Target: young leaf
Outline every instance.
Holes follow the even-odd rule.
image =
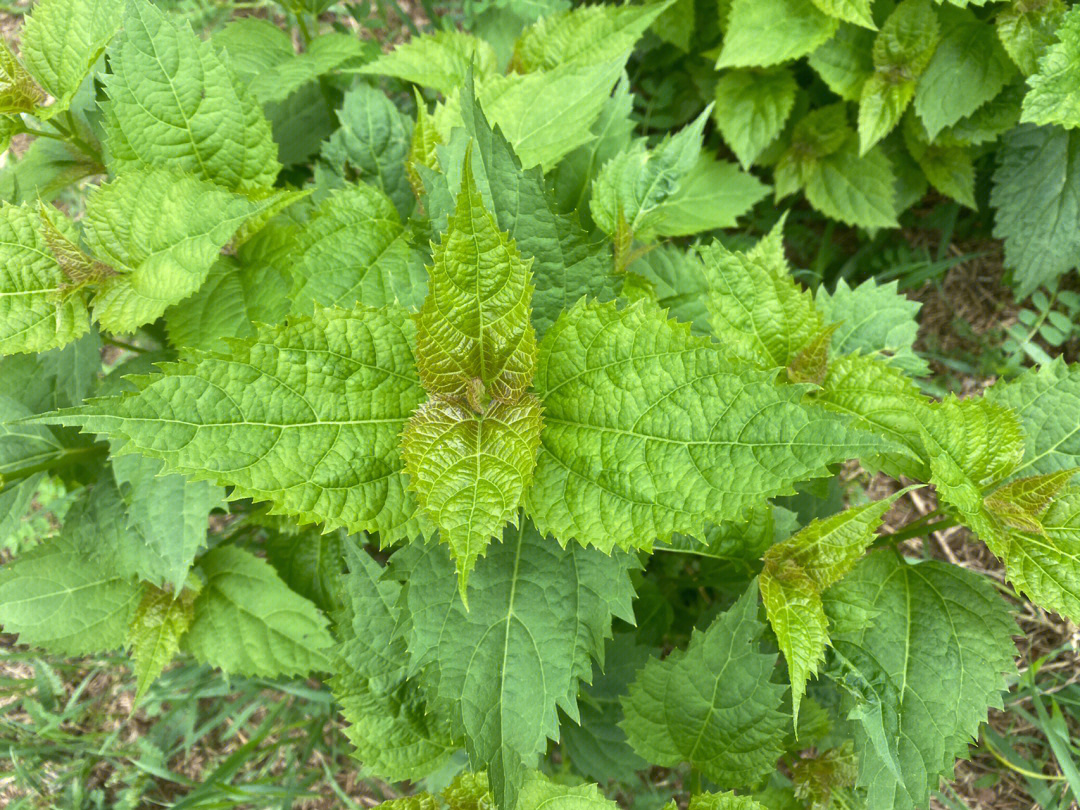
[[[720,787],[748,787],[773,770],[781,749],[787,718],[779,711],[785,687],[769,681],[776,657],[758,649],[764,625],[758,618],[757,584],[753,581],[736,604],[703,631],[695,630],[686,651],[675,650],[664,660],[651,659],[641,671],[622,702],[625,717],[622,726],[632,747],[648,761],[668,768],[687,762]]]
[[[830,16],[857,25],[874,30],[878,27],[874,23],[871,9],[872,0],[813,0],[814,4],[823,12]]]
[[[13,114],[38,112],[40,104],[46,101],[47,95],[11,51],[4,41],[0,46],[0,113]]]
[[[936,561],[911,564],[896,555],[884,552],[870,555],[826,594],[826,609],[835,628],[839,618],[856,606],[873,618],[851,623],[833,633],[833,647],[838,652],[849,692],[844,705],[856,722],[855,745],[860,764],[858,784],[866,789],[868,806],[907,808],[925,806],[940,777],[951,774],[955,757],[965,756],[990,706],[998,708],[1016,650],[1010,636],[1017,631],[1008,607],[982,575]]]
[[[614,546],[647,548],[675,532],[697,535],[705,522],[737,518],[762,498],[791,491],[791,483],[824,475],[826,464],[873,451],[882,444],[849,428],[845,419],[802,403],[801,388],[774,386],[772,373],[734,367],[724,351],[709,340],[692,336],[687,326],[666,320],[662,312],[641,303],[622,309],[583,301],[563,315],[542,341],[536,379],[537,393],[545,404],[544,426],[533,486],[526,496],[528,510],[540,529],[566,542],[572,538],[610,551]]]
[[[193,604],[194,617],[181,645],[199,660],[229,672],[253,676],[303,675],[313,670],[329,669],[328,652],[334,642],[326,628],[328,622],[313,604],[288,589],[267,562],[238,547],[226,545],[217,547],[199,559],[199,569],[207,579]]]
[[[19,352],[34,353],[65,345],[88,331],[90,326],[84,294],[76,289],[67,289],[70,283],[49,247],[40,213],[31,206],[17,206],[5,203],[0,208],[0,356]],[[58,227],[72,239],[77,238],[74,227],[65,217],[57,216]]]
[[[394,577],[405,582],[403,598],[408,614],[408,647],[414,669],[423,668],[421,677],[438,710],[449,712],[455,733],[464,735],[473,767],[487,770],[498,807],[514,808],[525,771],[545,748],[546,738],[557,738],[557,707],[577,719],[576,699],[580,683],[591,674],[592,658],[600,659],[613,615],[632,621],[631,600],[633,593],[627,572],[636,562],[625,554],[612,556],[571,543],[565,549],[521,518],[519,527],[507,527],[501,543],[492,544],[469,578],[469,606],[467,610],[458,596],[453,562],[442,545],[413,543],[395,554],[391,563]]]
[[[617,810],[618,805],[602,793],[596,784],[585,784],[572,786],[556,782],[538,772],[530,772],[522,785],[519,801],[519,810]]]
[[[1080,127],[1080,94],[1077,90],[1077,83],[1080,79],[1080,13],[1071,8],[1064,16],[1056,32],[1057,42],[1049,47],[1039,61],[1038,72],[1028,78],[1029,91],[1024,98],[1021,121],[1039,124],[1057,124],[1067,128]]]
[[[1024,75],[1029,76],[1037,72],[1039,60],[1056,40],[1055,34],[1066,12],[1066,6],[1063,0],[1047,0],[1035,4],[1014,0],[1010,7],[1002,10],[995,16],[995,25],[998,37],[1005,49]]]
[[[470,70],[478,77],[495,73],[497,64],[495,52],[488,43],[467,33],[456,31],[439,31],[415,37],[360,69],[363,74],[391,76],[436,90],[446,96],[461,86]]]
[[[769,66],[807,55],[830,38],[837,31],[838,20],[821,12],[811,0],[733,0],[722,50],[716,64],[716,68],[735,67]]]
[[[656,236],[667,237],[685,236],[725,228],[735,227],[739,217],[747,213],[755,204],[768,195],[770,189],[753,175],[743,171],[733,162],[719,161],[703,151],[694,166],[679,185],[676,191],[656,208],[657,226],[636,234],[641,240],[650,241]]]
[[[132,619],[128,634],[128,641],[134,660],[134,669],[137,681],[136,704],[172,660],[179,648],[181,637],[185,634],[192,622],[194,614],[193,607],[195,592],[186,588],[178,594],[147,586]]]
[[[105,83],[109,101],[103,105],[109,150],[116,170],[168,166],[233,189],[241,189],[272,185],[280,168],[269,125],[259,105],[209,43],[200,40],[186,23],[181,24],[148,0],[127,0],[122,34],[109,51],[110,72]]]
[[[764,70],[731,70],[724,73],[716,84],[714,116],[719,130],[744,168],[748,169],[763,151],[782,131],[793,107],[798,87],[791,69],[787,67],[776,67]]]
[[[407,491],[397,439],[403,426],[424,395],[417,378],[412,351],[414,327],[404,311],[359,308],[353,311],[323,310],[276,327],[261,327],[256,338],[232,342],[229,353],[204,355],[197,362],[166,365],[162,374],[139,379],[140,392],[101,399],[51,417],[52,421],[128,439],[122,452],[137,452],[166,461],[166,469],[234,488],[233,496],[270,501],[276,513],[292,515],[302,523],[319,522],[329,529],[343,526],[352,531],[381,531],[383,543],[411,534],[416,505]]]

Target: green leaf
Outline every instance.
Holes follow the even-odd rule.
[[[872,54],[875,35],[869,30],[848,24],[841,24],[833,37],[814,51],[809,58],[809,63],[831,90],[845,100],[856,101],[860,99],[863,85],[874,73]]]
[[[347,544],[341,530],[323,534],[318,528],[294,529],[291,525],[269,534],[262,545],[267,559],[290,589],[311,601],[324,612],[335,612],[341,609],[340,583],[344,550]]]
[[[267,562],[240,548],[226,545],[215,548],[200,559],[198,567],[207,580],[193,604],[194,617],[181,645],[200,661],[220,668],[226,672],[254,676],[304,675],[314,670],[327,670],[329,663],[328,653],[333,640],[326,628],[327,620],[312,603],[289,590]]]
[[[872,0],[813,0],[815,6],[826,14],[844,21],[870,29],[876,30],[871,10]]]
[[[785,687],[769,681],[777,656],[759,650],[764,624],[758,619],[757,584],[753,581],[736,604],[712,623],[706,631],[695,630],[686,651],[675,650],[664,660],[651,659],[641,671],[622,702],[625,717],[622,726],[632,747],[648,761],[668,768],[687,762],[720,787],[749,787],[774,770],[788,720],[779,710]]]
[[[415,199],[409,183],[405,165],[411,141],[411,122],[394,105],[384,93],[366,84],[358,84],[346,94],[338,115],[340,127],[322,147],[322,157],[339,176],[361,180],[376,187],[391,199],[403,219],[409,215],[415,206]]]
[[[890,161],[880,149],[873,149],[860,156],[857,138],[853,134],[839,150],[825,157],[812,166],[807,174],[805,192],[810,204],[821,213],[850,225],[868,228],[897,227],[894,184],[895,179]]]
[[[790,67],[777,67],[764,70],[731,70],[724,73],[716,84],[714,118],[721,133],[743,167],[748,169],[768,145],[774,141],[783,129],[793,107],[798,87]]]
[[[494,74],[497,68],[497,58],[491,46],[470,34],[457,31],[439,31],[412,38],[359,70],[363,74],[391,76],[436,90],[446,96],[461,86],[470,70],[478,77]]]
[[[136,582],[106,565],[90,561],[62,536],[31,549],[0,568],[0,622],[6,632],[18,634],[20,642],[44,648],[59,655],[74,656],[116,649],[125,642],[128,623],[142,593]]]
[[[729,251],[718,241],[698,249],[709,285],[706,301],[712,332],[727,351],[764,369],[787,367],[802,348],[821,332],[825,324],[815,307],[813,295],[799,286],[793,279],[784,253],[782,222],[748,252]]]
[[[733,366],[723,351],[710,340],[692,336],[688,327],[666,319],[662,312],[641,302],[622,310],[584,301],[565,313],[543,338],[536,377],[536,391],[544,403],[545,423],[533,486],[526,498],[528,510],[542,532],[551,533],[564,542],[572,538],[602,548],[646,548],[676,532],[699,535],[705,521],[736,519],[764,497],[791,492],[793,482],[825,475],[826,464],[874,451],[879,442],[849,429],[843,418],[803,404],[800,387],[773,385],[773,374]]]
[[[101,399],[51,417],[51,421],[128,439],[122,452],[137,452],[166,461],[166,469],[234,488],[231,496],[271,502],[275,513],[293,515],[300,523],[321,522],[328,529],[344,526],[351,531],[381,531],[383,543],[414,533],[415,504],[406,490],[397,438],[414,408],[424,400],[412,354],[414,327],[404,311],[359,309],[353,311],[319,310],[311,317],[298,317],[278,327],[261,327],[255,339],[233,341],[228,354],[207,354],[194,363],[164,365],[164,373],[137,379],[140,392]]]
[[[994,236],[1005,241],[1005,265],[1013,271],[1016,294],[1022,297],[1074,267],[1080,254],[1080,232],[1071,225],[1080,218],[1080,133],[1055,127],[1039,127],[1022,125],[1005,134],[991,193],[991,203],[996,209]]]
[[[1024,99],[1021,122],[1040,124],[1057,124],[1067,128],[1080,127],[1080,93],[1077,89],[1077,84],[1080,80],[1080,12],[1072,8],[1064,15],[1056,33],[1057,41],[1038,59],[1038,71],[1027,79],[1030,89]]]
[[[929,138],[923,126],[909,116],[903,129],[904,141],[908,152],[933,186],[939,191],[974,210],[978,209],[975,197],[975,170],[970,150],[964,147],[929,142]]]
[[[661,0],[643,5],[616,6],[612,5],[581,6],[572,10],[542,17],[523,32],[514,45],[513,68],[520,72],[554,69],[564,65],[588,66],[606,62],[626,55],[645,31],[662,12],[672,4],[673,0]]]
[[[748,213],[753,206],[768,195],[770,189],[753,175],[743,171],[735,164],[728,161],[718,161],[706,152],[702,152],[693,168],[680,183],[676,191],[657,207],[655,233],[663,237],[685,236],[723,228],[735,228],[738,218]],[[644,240],[653,236],[651,230],[636,234]]]
[[[50,117],[68,108],[72,99],[121,25],[123,4],[121,0],[40,0],[27,17],[20,36],[22,61],[44,89],[55,99],[50,106],[36,113],[40,117]]]
[[[984,504],[988,511],[1007,525],[1018,529],[1035,533],[1042,533],[1042,526],[1039,517],[1061,491],[1077,473],[1077,467],[1056,472],[1016,479],[999,487],[984,498]]]
[[[439,541],[447,544],[457,567],[461,595],[465,599],[468,575],[492,539],[500,539],[505,523],[515,521],[524,492],[531,484],[542,423],[541,406],[537,398],[527,394],[514,403],[495,401],[480,414],[454,401],[439,397],[432,398],[415,412],[402,433],[402,453],[411,488],[439,531]]]
[[[733,0],[721,52],[715,67],[765,67],[807,55],[830,38],[837,31],[838,21],[819,10],[812,0]]]
[[[423,667],[421,677],[436,709],[451,714],[454,732],[465,736],[472,767],[487,770],[498,807],[514,808],[524,773],[546,748],[546,738],[558,738],[557,706],[576,720],[578,685],[590,676],[593,658],[600,659],[613,615],[632,622],[631,600],[633,593],[627,570],[637,562],[627,555],[612,556],[571,543],[564,548],[552,538],[543,536],[523,519],[519,528],[507,527],[501,543],[492,544],[469,578],[469,606],[467,610],[458,596],[453,562],[442,545],[413,543],[394,555],[391,562],[393,576],[404,582],[403,598],[408,614],[407,645],[414,669]]]
[[[662,244],[642,255],[630,267],[632,274],[639,274],[651,285],[656,297],[656,303],[672,317],[682,322],[689,323],[694,334],[711,335],[707,302],[710,280],[697,251],[683,249],[671,244]]]
[[[738,796],[731,792],[723,793],[701,793],[691,796],[688,806],[688,810],[767,810],[763,805],[748,796],[742,795]]]
[[[275,61],[250,77],[249,89],[261,104],[280,103],[305,85],[340,68],[353,66],[364,60],[370,51],[369,44],[349,34],[330,32],[314,37],[306,46],[304,52],[298,55],[294,54],[290,42],[286,58]],[[242,42],[239,49],[244,49],[247,43]]]
[[[0,113],[17,114],[26,112],[37,113],[39,105],[46,100],[47,95],[11,51],[4,41],[0,46]]]
[[[128,633],[128,641],[134,660],[134,671],[137,680],[136,703],[140,700],[148,688],[160,675],[179,649],[180,641],[192,622],[194,614],[193,605],[196,593],[186,589],[178,595],[147,586],[133,617]]]
[[[844,704],[856,722],[855,745],[860,763],[858,784],[866,789],[868,807],[924,808],[940,777],[951,775],[956,756],[966,756],[981,722],[986,720],[988,707],[1000,708],[1006,673],[1012,671],[1015,649],[1010,636],[1017,631],[1008,607],[983,575],[934,560],[912,565],[896,555],[884,552],[870,555],[826,595],[829,619],[857,604],[873,618],[833,632],[833,644],[842,662],[849,691]]]
[[[1002,10],[995,16],[995,25],[998,37],[1005,49],[1024,75],[1029,76],[1037,72],[1039,60],[1056,40],[1055,34],[1066,12],[1066,6],[1063,0],[1048,0],[1034,4],[1018,0],[1014,0],[1010,7]]]
[[[93,255],[110,265],[116,273],[101,279],[93,304],[95,318],[108,331],[123,334],[160,317],[168,307],[195,293],[202,285],[221,250],[245,220],[259,211],[259,204],[206,181],[167,170],[132,171],[96,189],[88,198],[83,222],[86,244]]]
[[[32,353],[44,351],[67,344],[87,332],[90,326],[84,294],[75,288],[69,289],[69,282],[49,247],[39,212],[32,207],[3,204],[0,208],[0,355],[22,352]],[[66,217],[57,217],[61,229],[74,239],[76,231]]]
[[[822,315],[824,324],[838,323],[840,328],[833,334],[832,349],[836,355],[858,352],[879,357],[882,361],[916,377],[928,376],[930,370],[926,362],[913,349],[918,330],[917,316],[922,304],[899,293],[897,281],[880,284],[869,278],[853,290],[842,277],[831,294],[823,286],[818,288],[815,298],[815,306]]]
[[[969,9],[944,8],[941,12],[941,40],[919,82],[914,101],[914,108],[932,140],[941,130],[956,123],[996,96],[1015,75],[1015,69],[1008,55],[990,27]]]
[[[208,42],[201,41],[186,23],[182,24],[146,0],[127,0],[123,33],[109,51],[110,71],[105,83],[109,100],[103,106],[109,151],[116,170],[162,166],[193,173],[199,177],[235,189],[271,186],[280,169],[269,125],[258,104]]]
[[[520,810],[616,810],[618,805],[602,793],[596,784],[587,784],[572,786],[556,782],[538,772],[533,772],[527,775],[521,789],[518,806]]]

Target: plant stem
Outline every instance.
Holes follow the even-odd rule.
[[[305,44],[305,51],[312,40],[311,33],[305,20],[303,12],[298,11],[296,14],[298,25],[300,32]]]
[[[107,452],[107,444],[96,444],[88,447],[72,448],[66,448],[48,460],[0,475],[0,484],[5,485],[13,481],[22,480],[39,472],[55,470],[74,464],[87,457],[103,455]]]

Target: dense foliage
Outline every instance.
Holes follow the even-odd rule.
[[[899,541],[962,523],[1000,559],[1016,592],[1077,622],[1080,610],[1080,367],[1053,360],[971,398],[932,401],[915,381],[930,372],[914,346],[917,308],[889,282],[806,290],[794,280],[783,245],[784,217],[756,244],[716,237],[769,192],[745,167],[768,164],[779,197],[800,189],[822,213],[869,227],[891,226],[925,175],[941,192],[972,203],[974,154],[1004,136],[993,196],[1018,283],[1029,287],[1069,268],[1077,255],[1071,146],[1078,102],[1075,14],[1056,1],[994,5],[815,0],[735,0],[705,25],[693,0],[555,10],[531,23],[516,6],[468,7],[467,22],[491,39],[450,29],[416,37],[386,53],[348,33],[310,26],[325,2],[294,7],[304,47],[267,19],[241,16],[206,39],[149,0],[39,0],[23,28],[20,54],[0,53],[3,131],[38,138],[3,176],[11,199],[0,210],[0,529],[21,518],[44,482],[61,482],[70,501],[60,533],[0,568],[0,622],[23,643],[64,655],[128,648],[142,695],[178,653],[237,675],[321,677],[338,700],[365,775],[425,783],[432,791],[396,801],[403,808],[610,808],[605,792],[655,765],[682,773],[691,810],[925,806],[1007,686],[1015,652],[1010,607],[989,579],[954,565],[904,557]],[[642,138],[628,62],[641,38],[717,50],[716,100],[663,138]],[[901,482],[887,499],[807,507],[850,459]],[[929,484],[941,509],[892,535],[877,531],[895,500]],[[857,130],[843,101],[819,104],[825,92],[791,61],[805,56],[830,89],[859,107]],[[711,118],[744,168],[704,145]],[[86,198],[50,205],[65,187],[93,176]]]

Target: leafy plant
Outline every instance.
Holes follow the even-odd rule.
[[[987,578],[952,565],[903,557],[898,541],[962,522],[989,545],[1019,593],[1074,620],[1080,618],[1079,493],[1080,369],[1053,360],[974,399],[930,401],[913,381],[928,369],[914,349],[916,307],[889,282],[806,291],[793,279],[783,247],[784,219],[755,245],[670,241],[727,227],[764,195],[763,184],[702,146],[708,113],[656,142],[635,137],[627,61],[636,41],[680,5],[590,6],[545,16],[518,34],[508,54],[469,34],[444,29],[377,55],[335,32],[311,37],[298,55],[283,30],[245,17],[206,40],[148,1],[42,0],[33,10],[20,58],[6,57],[8,126],[84,152],[99,177],[78,220],[42,200],[0,206],[0,372],[3,376],[0,499],[22,511],[45,479],[60,481],[73,498],[59,531],[0,569],[0,621],[24,643],[68,656],[128,648],[142,696],[177,653],[238,676],[323,676],[339,703],[364,772],[394,781],[430,779],[431,791],[395,801],[394,808],[613,806],[602,790],[656,764],[681,773],[692,810],[827,805],[835,795],[871,808],[924,806],[1007,686],[1014,655],[1009,607]],[[936,487],[940,511],[891,535],[877,533],[893,498],[817,512],[798,508],[798,494],[826,490],[841,464],[854,458],[870,470]],[[854,161],[885,162],[827,105],[798,125],[819,152],[787,151],[787,178],[811,187]],[[930,48],[920,21],[937,11],[905,1],[878,56],[883,64],[913,41]],[[312,93],[334,121],[316,160],[286,111]],[[778,59],[797,56],[828,40],[839,23],[808,4],[790,3],[807,12],[798,40],[771,42]],[[907,77],[882,89],[881,115],[919,91]],[[441,97],[382,94],[371,77],[390,77]],[[751,43],[730,34],[720,61],[745,63]],[[761,25],[761,11],[735,1],[731,27]],[[349,73],[361,77],[330,108]],[[286,174],[278,157],[303,154]],[[857,3],[842,13],[865,23]]]

